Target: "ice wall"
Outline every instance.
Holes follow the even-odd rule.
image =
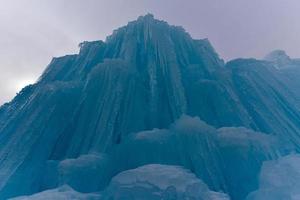
[[[157,20],[151,15],[147,15],[118,29],[104,41],[84,42],[80,44],[80,50],[78,54],[54,58],[40,78],[38,82],[25,88],[10,102],[0,107],[0,199],[23,195],[29,195],[68,184],[77,192],[95,193],[105,188],[112,177],[123,171],[150,164],[180,165],[191,171],[213,191],[222,191],[229,194],[232,199],[243,199],[250,192],[258,188],[258,176],[262,163],[267,160],[275,159],[280,155],[286,155],[293,149],[298,153],[300,148],[300,95],[297,78],[297,60],[293,60],[293,68],[276,68],[273,62],[250,59],[238,59],[225,64],[218,56],[207,39],[195,40],[182,28]]]

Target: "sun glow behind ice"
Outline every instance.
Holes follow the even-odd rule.
[[[35,83],[37,81],[33,78],[24,78],[26,79],[21,79],[16,81],[14,87],[14,88],[16,91],[17,92],[21,91],[25,86]]]

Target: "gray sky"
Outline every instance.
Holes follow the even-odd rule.
[[[195,38],[208,38],[222,58],[227,60],[239,57],[255,57],[260,58],[273,49],[284,49],[292,57],[300,57],[300,0],[294,0],[0,0],[0,104],[11,99],[20,88],[27,84],[35,81],[53,57],[78,52],[78,44],[82,41],[105,39],[115,29],[140,16],[149,12],[154,14],[156,18],[162,19],[176,25],[181,25]]]

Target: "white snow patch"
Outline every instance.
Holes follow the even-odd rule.
[[[300,154],[295,154],[293,155],[289,155],[276,160],[264,162],[260,175],[260,188],[256,191],[251,193],[247,198],[247,200],[299,200],[300,198]]]

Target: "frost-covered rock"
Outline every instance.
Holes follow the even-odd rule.
[[[226,194],[210,191],[206,185],[191,172],[179,166],[174,166],[151,164],[152,165],[147,165],[134,169],[123,172],[114,177],[106,190],[102,194],[104,199],[129,200],[139,199],[150,200],[162,199],[169,200],[181,199],[208,200],[225,200],[230,199]]]

